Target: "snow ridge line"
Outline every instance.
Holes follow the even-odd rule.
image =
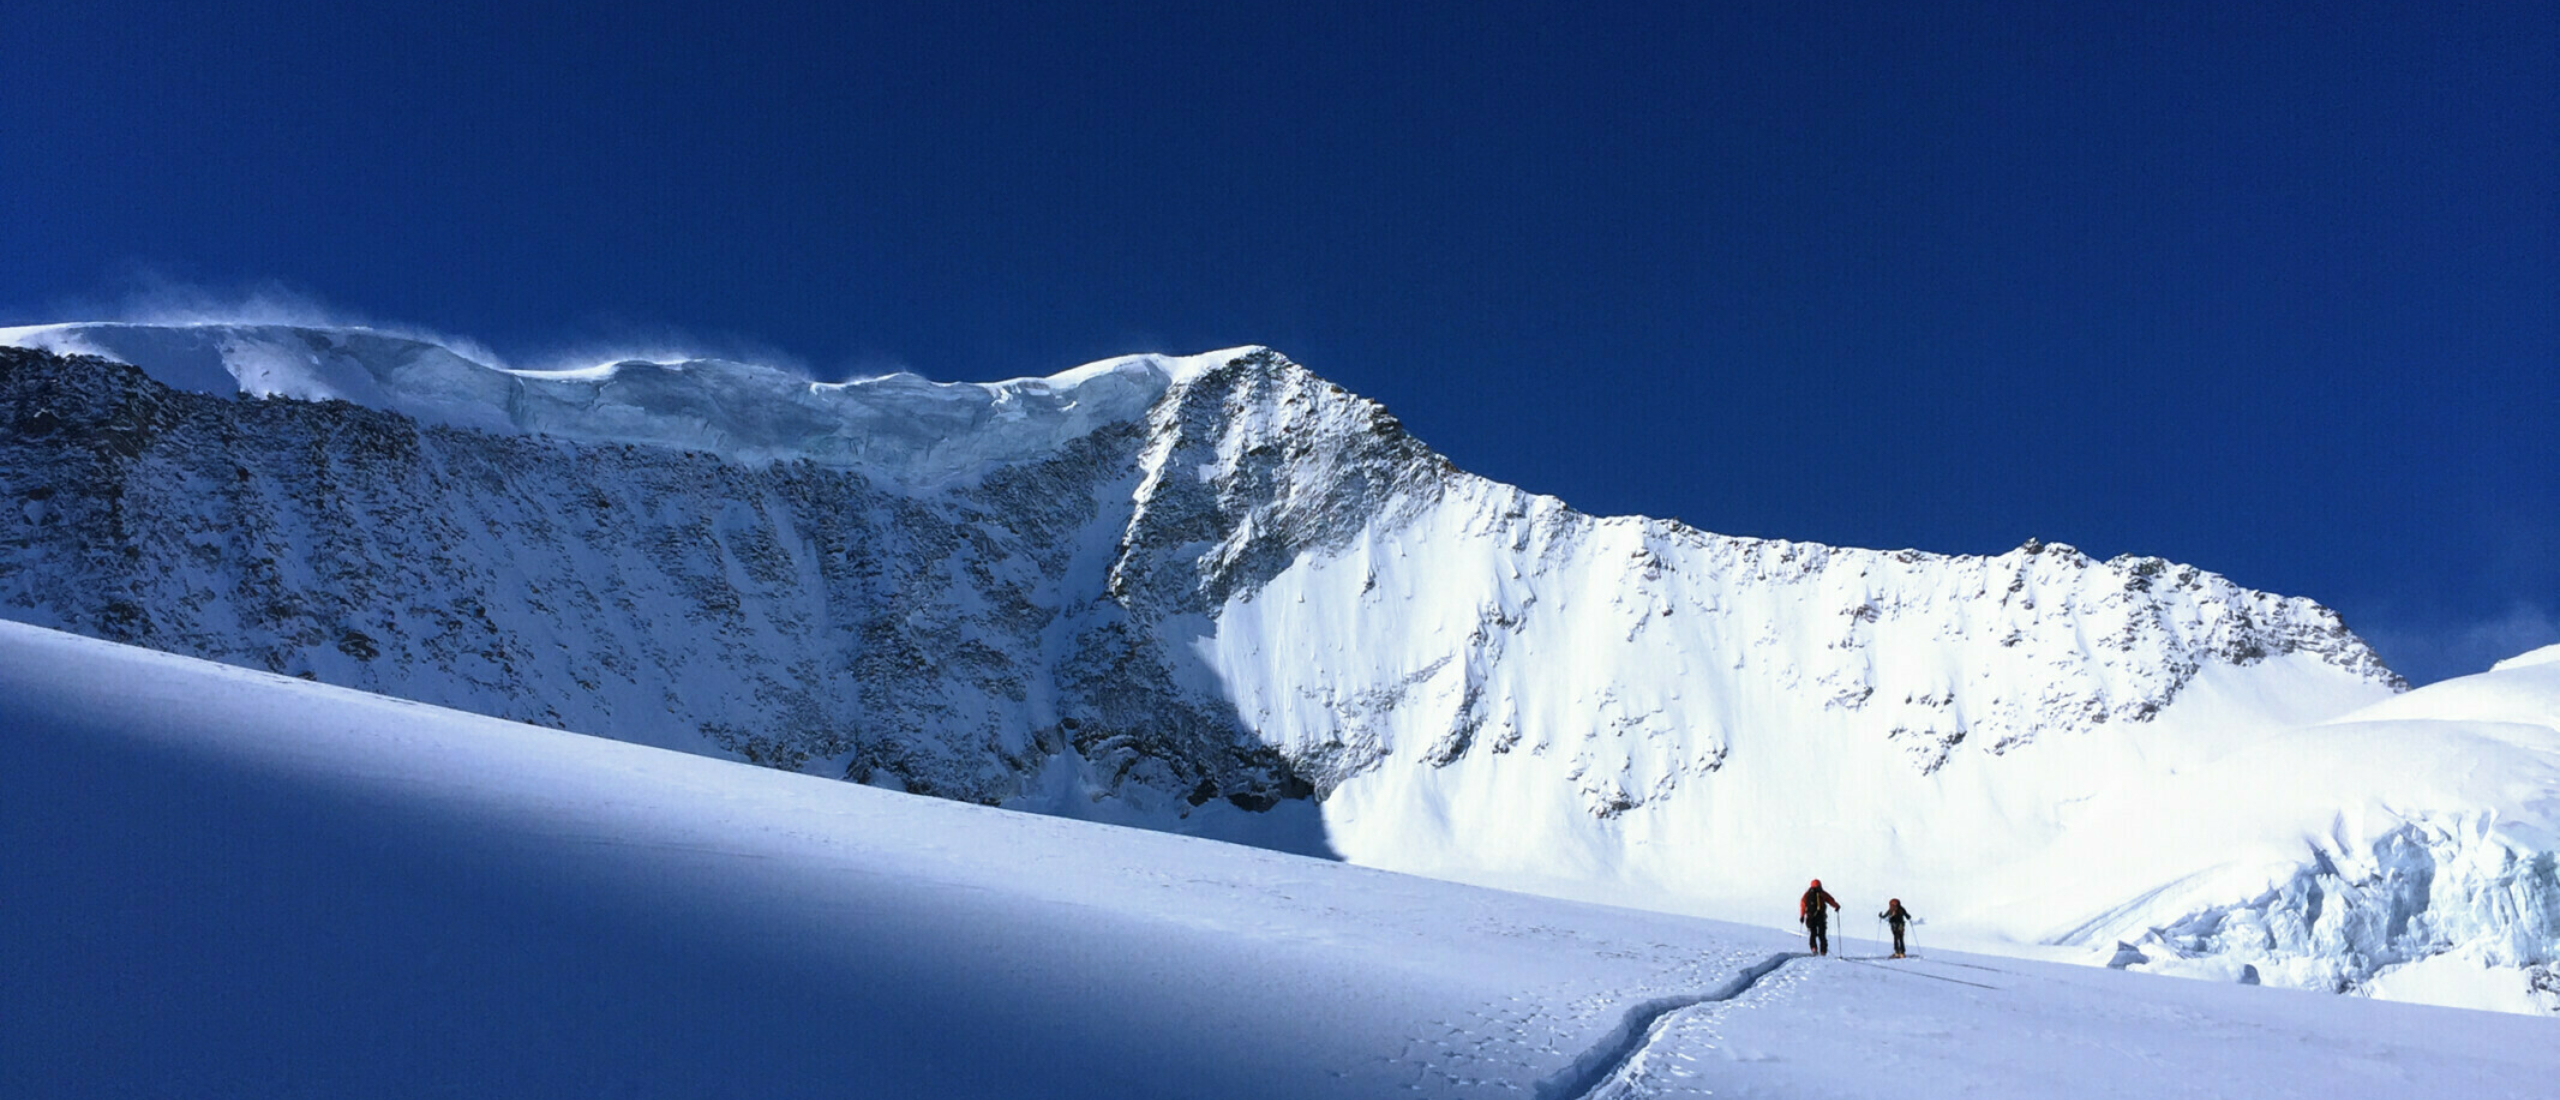
[[[1673,1012],[1701,1004],[1731,1000],[1750,990],[1756,983],[1792,959],[1810,957],[1800,952],[1779,952],[1746,968],[1730,981],[1707,993],[1651,999],[1630,1008],[1616,1028],[1566,1067],[1538,1083],[1535,1100],[1582,1100],[1592,1095],[1650,1042],[1663,1019]]]

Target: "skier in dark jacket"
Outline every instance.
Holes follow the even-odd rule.
[[[1880,914],[1878,918],[1890,924],[1893,941],[1893,958],[1905,958],[1905,925],[1913,919],[1898,899],[1890,899],[1887,910]]]
[[[1819,879],[1814,879],[1800,900],[1800,922],[1808,928],[1810,949],[1814,955],[1826,955],[1828,951],[1827,922],[1829,914],[1826,905],[1831,909],[1840,909],[1840,903],[1823,888]]]

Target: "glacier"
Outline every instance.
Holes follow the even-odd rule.
[[[2144,957],[2134,968],[2221,978],[2248,966],[2279,984],[2519,1011],[2560,1009],[2560,744],[2560,645],[2500,663],[2488,672],[2433,684],[2323,722],[2270,735],[2216,759],[2109,791],[2084,828],[2038,858],[2033,870],[2079,892],[2126,881],[2168,884],[2143,902],[2040,936],[2053,943],[2127,943]],[[2147,846],[2109,845],[2100,839],[2143,828]],[[2162,826],[2160,807],[2176,807],[2179,819]]]
[[[2152,557],[2094,559],[2058,542],[1969,557],[1721,536],[1669,520],[1600,516],[1456,469],[1386,412],[1267,348],[1115,359],[1045,378],[953,385],[902,375],[835,385],[728,360],[616,360],[568,370],[518,370],[413,338],[359,329],[93,324],[0,329],[0,390],[0,616],[502,717],[952,798],[1230,839],[1469,882],[1745,920],[1776,921],[1811,874],[1857,905],[1898,895],[1948,933],[2110,960],[2122,941],[2153,969],[2370,993],[2479,1000],[2418,968],[2481,970],[2499,1008],[2554,1008],[2549,751],[2532,722],[2364,716],[2460,694],[2407,688],[2329,609]],[[2419,787],[2394,786],[2436,759],[2494,761]],[[2274,799],[2249,786],[2266,775],[2323,776]]]

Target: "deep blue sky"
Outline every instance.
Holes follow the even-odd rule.
[[[0,125],[0,322],[62,319],[170,278],[230,295],[274,280],[364,315],[468,334],[518,359],[647,332],[777,350],[830,377],[897,364],[946,380],[1043,373],[1114,353],[1268,343],[1389,407],[1463,466],[1601,511],[1675,515],[1712,530],[1871,546],[1996,553],[2035,534],[2100,554],[2156,553],[2334,605],[2416,679],[2455,674],[2560,632],[2560,4],[2072,7],[1947,5],[1344,5],[1259,14],[1224,4],[653,5],[232,3],[22,2],[10,8]]]

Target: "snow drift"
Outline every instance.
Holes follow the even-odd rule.
[[[2217,908],[2249,907],[2274,885],[2206,875],[2221,895],[2163,888],[2225,862],[2222,838],[2174,827],[2212,814],[2173,800],[2094,828],[2131,790],[2176,800],[2231,793],[2176,778],[2267,743],[2318,771],[2350,741],[2285,733],[2388,700],[2404,686],[2329,610],[2155,558],[2096,560],[2058,543],[1983,558],[1726,537],[1655,519],[1603,518],[1454,469],[1383,410],[1266,349],[1114,360],[1045,379],[949,386],[903,376],[831,388],[747,364],[619,362],[568,372],[513,372],[428,344],[357,330],[89,325],[9,330],[8,342],[130,358],[151,375],[18,352],[0,370],[0,484],[19,504],[0,543],[0,612],[24,620],[485,713],[991,804],[1223,836],[1438,876],[1752,919],[1785,920],[1791,893],[1812,873],[1860,897],[1894,894],[1988,935],[2074,944],[2157,929],[2197,956],[2256,959]],[[2329,964],[2270,965],[2270,979],[2360,989],[2402,961],[2511,943],[2520,984],[2555,946],[2530,909],[2486,910],[2355,962],[2341,941],[2302,941]],[[2314,872],[2335,805],[2244,821]],[[2124,877],[2066,874],[2053,852],[2154,852]],[[2447,786],[2445,814],[2496,800]]]

